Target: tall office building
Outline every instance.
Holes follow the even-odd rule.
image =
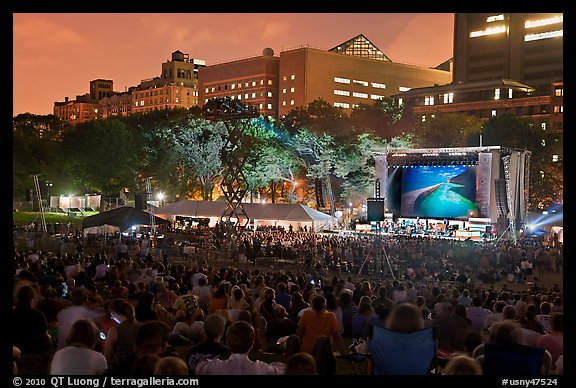
[[[508,79],[532,86],[536,95],[550,95],[552,83],[563,81],[563,13],[456,13],[454,25],[454,52],[453,77],[454,83],[459,83]]]

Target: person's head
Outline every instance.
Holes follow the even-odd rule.
[[[99,339],[98,334],[98,329],[96,325],[92,320],[88,319],[80,319],[73,323],[71,328],[66,342],[68,346],[82,345],[92,350],[96,345]]]
[[[507,305],[503,308],[502,313],[502,319],[510,319],[512,320],[516,318],[516,311],[513,305]]]
[[[421,311],[419,308],[412,304],[406,303],[399,303],[401,304],[396,304],[388,317],[386,323],[386,328],[392,331],[403,333],[411,333],[420,330],[424,328],[424,322]]]
[[[139,326],[136,337],[135,350],[138,356],[149,355],[158,355],[163,353],[166,349],[168,345],[168,340],[171,329],[167,324],[162,321],[156,320],[148,321]]]
[[[234,300],[239,301],[243,298],[244,298],[244,292],[240,287],[236,287],[233,292],[233,296]]]
[[[127,320],[131,322],[135,320],[135,311],[133,305],[124,299],[120,298],[116,298],[110,302],[109,307],[110,313],[113,319],[116,315],[118,320]]]
[[[323,296],[319,295],[316,295],[312,300],[312,304],[311,304],[314,311],[319,312],[320,312],[325,309],[326,305],[326,300]]]
[[[265,289],[263,295],[263,299],[268,302],[272,302],[275,298],[275,290],[272,288],[269,287]]]
[[[154,301],[155,297],[153,293],[148,291],[145,292],[140,295],[137,305],[143,308],[152,308]]]
[[[317,375],[316,365],[316,361],[312,355],[308,353],[300,352],[294,354],[287,359],[284,375]]]
[[[254,343],[255,336],[255,332],[253,327],[250,323],[243,321],[236,321],[230,325],[226,331],[226,343],[230,349],[231,353],[242,354],[248,354],[252,348]]]
[[[561,332],[563,332],[563,313],[557,312],[555,312],[550,315],[550,323],[552,331]]]
[[[352,295],[350,292],[344,291],[340,294],[339,300],[341,306],[347,306],[352,303]]]
[[[225,330],[226,322],[223,316],[219,314],[210,314],[205,318],[203,327],[207,340],[218,341],[224,334]]]
[[[507,322],[500,321],[493,324],[490,329],[489,343],[499,344],[504,345],[509,345],[514,343],[512,332],[517,326],[511,323]]]
[[[482,337],[480,333],[476,331],[470,330],[471,331],[467,331],[465,335],[463,340],[464,344],[464,348],[465,350],[468,355],[472,355],[474,351],[479,345],[483,343],[483,341]]]
[[[465,297],[469,297],[470,293],[468,289],[464,289],[462,292],[462,296]]]
[[[443,370],[443,375],[483,375],[482,367],[477,359],[464,355],[459,355],[451,358],[446,365]]]
[[[549,315],[552,307],[550,303],[548,302],[542,302],[540,305],[540,313],[544,315]]]
[[[14,307],[21,309],[30,309],[35,306],[36,292],[34,288],[29,284],[22,284],[16,291],[14,297]]]
[[[507,306],[507,303],[502,300],[499,300],[494,303],[494,312],[497,313],[502,313],[505,306]]]
[[[282,305],[278,304],[274,306],[274,314],[276,319],[283,319],[287,317],[287,312],[285,308]]]
[[[185,361],[178,357],[175,356],[161,357],[156,363],[154,370],[154,375],[188,375],[189,373],[188,367]]]

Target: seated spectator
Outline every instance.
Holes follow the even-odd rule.
[[[213,359],[199,362],[195,369],[196,375],[265,375],[284,374],[285,364],[281,363],[277,363],[269,364],[259,360],[255,361],[250,360],[248,355],[254,344],[255,333],[252,325],[247,322],[242,321],[238,321],[231,324],[226,332],[226,343],[229,347],[232,354],[227,360]]]
[[[552,356],[552,369],[555,369],[555,364],[558,359],[563,353],[563,313],[559,313],[555,312],[550,315],[550,322],[552,330],[550,334],[546,334],[539,338],[537,345],[544,348],[549,351]]]
[[[335,314],[326,310],[326,300],[322,295],[317,295],[312,300],[312,311],[305,311],[298,323],[298,335],[302,341],[302,352],[311,353],[319,337],[323,335],[327,337],[336,348],[342,354],[346,353],[343,340],[340,334],[340,329],[336,320]]]
[[[173,356],[167,356],[159,359],[156,364],[154,371],[154,375],[163,375],[167,376],[180,375],[188,375],[189,373],[188,368],[185,362],[181,358]]]
[[[313,356],[308,353],[300,352],[294,354],[288,358],[286,365],[285,371],[284,375],[317,375],[316,362]]]
[[[478,360],[469,356],[465,355],[459,355],[451,358],[443,369],[442,372],[443,375],[483,375],[482,368]]]
[[[194,374],[198,362],[216,358],[221,359],[228,359],[231,353],[230,350],[221,340],[225,332],[226,322],[224,318],[218,314],[211,314],[206,317],[203,327],[204,340],[196,345],[192,345],[188,350],[186,357],[190,374]]]
[[[113,357],[118,356],[125,352],[131,352],[135,346],[137,333],[140,323],[136,321],[134,307],[124,299],[120,298],[111,301],[109,307],[110,313],[112,318],[117,324],[111,327],[108,331],[103,348],[103,353],[109,363]]]
[[[275,315],[275,319],[268,322],[267,327],[266,335],[269,349],[275,345],[278,339],[283,338],[281,337],[289,336],[296,333],[298,329],[298,325],[287,317],[287,312],[283,306],[278,304],[274,307]]]
[[[107,367],[107,361],[103,354],[94,349],[100,339],[99,335],[99,331],[95,323],[89,319],[80,319],[75,321],[70,330],[68,338],[66,342],[66,346],[59,350],[55,353],[50,365],[50,375],[96,375],[103,374]]]
[[[48,331],[48,325],[44,313],[36,308],[36,301],[37,297],[35,289],[28,283],[24,283],[17,288],[14,300],[14,306],[10,320],[11,324],[11,333],[13,345],[19,348],[22,352],[39,351],[47,349],[52,345],[51,337]]]

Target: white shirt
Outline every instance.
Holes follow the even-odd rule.
[[[50,366],[50,375],[96,375],[104,373],[107,367],[107,361],[103,354],[94,350],[81,347],[71,346],[67,346],[57,351],[54,356]]]
[[[233,353],[227,360],[213,359],[200,362],[195,369],[195,373],[198,375],[280,375],[284,373],[285,367],[284,363],[277,362],[270,364],[258,360],[252,362],[246,354],[239,354]]]

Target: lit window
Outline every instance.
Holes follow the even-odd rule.
[[[348,103],[334,102],[334,107],[347,108],[351,107],[350,106]]]
[[[267,104],[267,109],[271,110],[272,108],[272,104],[268,103],[270,104]]]
[[[471,38],[502,33],[506,32],[506,27],[504,26],[498,26],[496,27],[489,27],[483,30],[474,31],[470,32],[469,37]]]
[[[294,99],[293,101],[292,99],[290,102],[290,105],[294,105],[295,103]]]
[[[542,33],[530,34],[525,35],[524,40],[525,42],[551,38],[558,37],[562,37],[563,35],[563,30],[559,30],[555,31],[551,31]]]
[[[445,93],[443,96],[444,103],[446,104],[450,103],[453,103],[453,98],[454,94],[452,93]]]
[[[287,80],[287,76],[283,76],[283,81],[286,81]]]
[[[231,97],[232,101],[233,100],[236,98],[233,94]]]
[[[495,15],[487,17],[486,22],[491,23],[489,22],[499,21],[503,21],[504,19],[504,15],[502,14],[498,14],[500,15]]]
[[[491,112],[491,117],[496,117],[496,111],[494,108]]]
[[[546,130],[546,126],[547,126],[546,122],[542,122],[541,124],[541,128],[542,130]]]
[[[353,80],[353,83],[356,84],[364,86],[368,86],[368,82],[366,81]]]
[[[423,115],[421,117],[421,122],[425,122],[426,121],[426,117],[427,116]]]
[[[496,88],[494,92],[494,99],[496,100],[500,99],[500,89],[498,88]]]
[[[553,112],[556,113],[563,113],[563,105],[555,105],[553,108]]]
[[[268,80],[268,83],[267,81],[268,85],[272,85],[273,83],[273,81],[272,80]]]
[[[353,109],[356,108],[360,107],[359,106],[359,104],[353,104],[351,105]]]
[[[386,85],[385,84],[372,82],[371,85],[373,88],[377,88],[384,89],[386,88]]]
[[[215,87],[212,87],[211,90],[213,93],[215,91]]]
[[[555,90],[555,96],[558,97],[562,97],[563,95],[563,88],[558,88],[556,89]]]
[[[242,97],[240,94],[237,96],[238,100],[241,100],[242,98]]]
[[[295,79],[295,75],[293,73],[290,78],[292,79],[290,80],[294,80]]]
[[[137,107],[138,107],[139,104],[137,100],[135,103],[136,108]]]
[[[205,93],[209,93],[209,88],[206,88],[205,91]]]
[[[338,77],[334,77],[334,82],[339,83],[351,84],[350,83],[350,79],[342,78]]]
[[[263,104],[261,102],[259,105],[259,109],[262,109],[263,108]]]
[[[249,97],[249,95],[247,92],[244,97],[246,99],[250,98]]]
[[[284,106],[286,106],[286,101],[283,101],[282,104]]]
[[[286,91],[286,87],[285,89],[284,87],[282,93],[284,93],[285,95]]]
[[[141,100],[140,105],[140,106],[144,106],[144,100]]]
[[[337,95],[350,96],[350,92],[349,91],[341,90],[334,90],[334,94]]]
[[[552,162],[558,162],[559,160],[559,156],[555,154],[553,155],[552,156]]]
[[[368,98],[368,94],[367,93],[353,92],[353,97],[366,98]]]
[[[272,92],[270,91],[267,92],[267,97],[272,97]]]
[[[256,93],[252,93],[251,97],[254,98],[256,98]]]
[[[403,99],[401,98],[398,99],[398,104],[401,105],[403,104]]]
[[[384,99],[386,97],[382,95],[371,94],[371,99],[376,100]]]
[[[550,18],[528,21],[525,22],[525,28],[531,28],[543,26],[547,25],[563,23],[563,17],[564,16],[561,15]]]
[[[235,89],[236,85],[237,84],[231,84],[231,89]]]
[[[256,86],[256,81],[253,81],[252,84],[252,86]]]
[[[240,83],[238,83],[238,88],[241,88],[242,84]]]
[[[508,89],[508,98],[511,98],[509,99],[513,98],[513,89]]]
[[[399,89],[400,92],[403,92],[408,91],[412,88],[404,87],[400,86]]]
[[[289,90],[293,93],[295,90],[295,88],[293,87]]]
[[[434,105],[434,97],[432,96],[425,96],[425,105]]]

